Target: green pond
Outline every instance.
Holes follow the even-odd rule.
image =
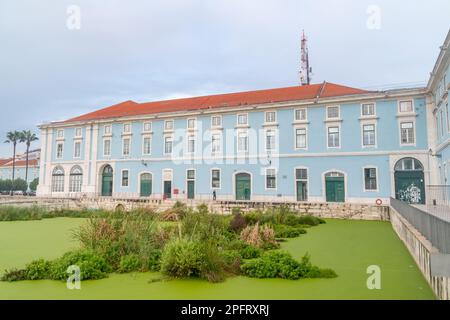
[[[406,248],[395,234],[389,222],[369,221],[327,220],[327,224],[308,229],[308,233],[283,243],[282,248],[292,253],[299,260],[306,252],[310,253],[312,262],[318,266],[333,268],[339,275],[334,279],[303,279],[299,280],[265,279],[253,279],[245,277],[228,278],[224,283],[213,284],[196,279],[149,282],[158,277],[158,273],[113,274],[105,279],[93,281],[82,281],[81,290],[68,290],[64,282],[52,281],[44,281],[0,282],[0,299],[435,299],[434,295]],[[0,274],[7,268],[22,267],[33,259],[42,258],[53,259],[78,245],[72,239],[72,232],[83,223],[85,219],[73,218],[56,218],[34,221],[0,222]],[[366,271],[369,265],[378,265],[381,269],[381,290],[368,290],[366,282],[369,275]]]

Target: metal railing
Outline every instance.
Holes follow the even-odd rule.
[[[431,214],[397,199],[391,198],[390,201],[391,206],[415,228],[442,253],[446,254],[450,254],[450,220],[445,220],[433,214]]]
[[[450,185],[429,185],[426,189],[427,198],[428,198],[426,207],[426,211],[439,217],[445,220],[450,221]]]

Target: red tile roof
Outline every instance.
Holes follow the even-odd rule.
[[[351,95],[366,94],[371,92],[363,90],[326,82],[320,84],[261,90],[235,93],[221,94],[188,98],[161,101],[142,103],[138,103],[130,100],[93,112],[74,118],[67,120],[66,122],[84,121],[106,119],[128,116],[134,116],[159,113],[196,110],[204,109],[230,107],[234,107],[246,105],[252,105],[313,99],[321,97],[334,97]]]
[[[12,159],[4,159],[8,161],[4,162],[3,163],[1,159],[0,161],[0,167],[12,167],[13,165]],[[26,160],[16,160],[15,162],[15,166],[18,167],[25,167],[26,165]],[[37,166],[38,164],[38,160],[36,159],[29,159],[29,167]]]

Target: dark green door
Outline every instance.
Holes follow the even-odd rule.
[[[235,183],[236,187],[236,200],[250,200],[251,192],[251,179],[249,174],[245,173],[239,173],[241,174],[237,174],[235,179],[236,179]]]
[[[151,195],[152,193],[152,179],[151,174],[146,173],[141,175],[140,190],[140,196],[143,197],[147,197]]]
[[[102,193],[101,191],[102,196],[112,196],[113,184],[113,172],[112,167],[108,166],[106,166],[103,171],[102,176]]]
[[[171,198],[171,181],[164,181],[164,197],[167,198]]]
[[[326,177],[326,201],[329,202],[344,202],[345,200],[345,192],[344,177]]]
[[[188,191],[187,195],[188,199],[194,199],[195,189],[195,182],[191,180],[189,181],[187,181],[187,191]]]
[[[307,182],[305,181],[298,181],[296,182],[297,194],[297,201],[307,201]]]
[[[395,181],[396,199],[409,203],[416,204],[425,204],[424,172],[422,171],[395,171]]]

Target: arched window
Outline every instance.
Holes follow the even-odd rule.
[[[344,177],[344,174],[343,174],[339,172],[329,172],[325,174],[325,177]]]
[[[64,170],[62,167],[58,166],[59,167],[55,167],[52,173],[52,192],[64,192]]]
[[[81,192],[83,174],[82,169],[78,166],[74,166],[71,170],[69,180],[69,192]]]
[[[404,158],[399,160],[396,164],[395,167],[395,171],[423,171],[423,167],[421,163],[421,162],[416,159],[408,157],[409,158]]]

